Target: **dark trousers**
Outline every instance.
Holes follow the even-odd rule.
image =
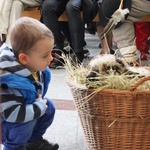
[[[84,23],[82,18],[80,14],[80,13],[82,10],[82,1],[80,0],[69,0],[68,4],[67,2],[66,10],[68,18],[69,29],[70,31],[72,41],[72,45],[75,52],[77,53],[81,53],[83,52],[84,40]]]
[[[43,23],[53,32],[54,36],[55,43],[56,47],[57,48],[62,50],[63,48],[63,40],[61,34],[61,28],[58,19],[61,14],[66,10],[68,18],[69,31],[71,36],[72,47],[75,52],[77,53],[81,53],[83,52],[84,40],[84,23],[80,13],[82,10],[82,4],[81,0],[45,0],[42,6],[42,13]]]
[[[59,24],[58,19],[63,12],[65,11],[66,7],[66,5],[69,0],[45,0],[42,5],[42,15],[43,23],[53,32],[56,49],[57,48],[61,50],[63,49],[63,41],[61,31],[61,29]]]

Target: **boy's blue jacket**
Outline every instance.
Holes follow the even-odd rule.
[[[35,80],[29,70],[25,68],[19,63],[17,62],[15,57],[11,49],[5,44],[0,48],[0,84],[1,86],[0,91],[1,103],[0,107],[0,111],[2,114],[2,119],[8,122],[27,122],[32,120],[38,118],[44,114],[46,110],[46,106],[43,102],[42,98],[37,98],[38,94],[42,94],[42,97],[46,94],[50,80],[50,76],[51,77],[49,68],[47,67],[45,71],[39,73],[40,78],[40,82]]]

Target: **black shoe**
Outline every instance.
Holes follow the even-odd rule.
[[[49,67],[55,69],[61,68],[64,67],[64,60],[61,58],[54,58],[54,59],[50,65]]]
[[[84,54],[82,53],[74,53],[72,56],[72,65],[74,65],[81,64],[84,58]]]
[[[101,42],[98,46],[99,48],[103,48],[101,46]]]
[[[59,69],[57,68],[62,68],[64,65],[64,60],[62,58],[62,54],[66,55],[67,54],[62,51],[58,49],[55,49],[52,51],[52,55],[54,59],[53,60],[49,66],[50,68]]]
[[[26,149],[29,150],[58,150],[59,146],[57,143],[55,144],[50,143],[46,140],[42,138],[42,139],[39,140],[35,142],[28,142],[26,145]]]
[[[69,54],[73,53],[73,50],[69,44],[66,46],[65,46],[63,50],[64,54]]]
[[[73,49],[68,45],[69,46],[64,47],[64,52],[65,56],[67,54],[72,54],[73,53]],[[86,47],[83,47],[83,51],[84,55],[85,58],[89,56],[90,54],[89,50],[86,49]]]
[[[114,54],[116,52],[114,50],[110,48],[110,54]]]
[[[116,52],[114,50],[110,48],[110,54],[114,54]],[[101,42],[98,47],[101,48],[103,48],[101,46]]]
[[[87,28],[85,28],[85,32],[91,34],[95,35],[96,31],[96,26],[95,22],[91,22],[93,23],[88,23],[87,26]]]
[[[86,49],[86,47],[83,47],[84,58],[88,57],[90,54],[89,50]]]

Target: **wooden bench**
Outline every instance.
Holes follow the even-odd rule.
[[[36,7],[31,7],[33,8],[28,8],[23,11],[23,16],[26,16],[34,18],[39,20],[40,18],[40,10]],[[65,11],[59,18],[58,20],[61,21],[68,21],[68,19]],[[150,22],[150,14],[146,16],[140,21],[143,22]],[[94,17],[93,22],[98,22],[99,20],[99,18],[98,13],[95,18]]]
[[[37,19],[39,20],[40,18],[40,10],[36,7],[32,7],[34,8],[28,8],[23,11],[23,16],[26,16]],[[58,20],[61,21],[68,21],[68,19],[66,13],[67,12],[63,12],[63,13],[59,18]],[[98,13],[94,19],[93,18],[93,22],[96,21],[94,22],[98,21],[99,21]],[[82,16],[82,13],[81,14]]]

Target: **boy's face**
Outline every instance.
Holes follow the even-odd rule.
[[[53,59],[51,52],[53,47],[54,41],[54,40],[49,38],[45,38],[43,39],[42,39],[38,41],[37,42],[31,49],[32,50],[28,53],[30,54],[22,54],[21,52],[20,57],[21,60],[19,61],[27,68],[32,71],[43,71],[45,70],[48,65],[49,67],[49,65]],[[23,61],[21,55],[26,55],[23,57]]]

